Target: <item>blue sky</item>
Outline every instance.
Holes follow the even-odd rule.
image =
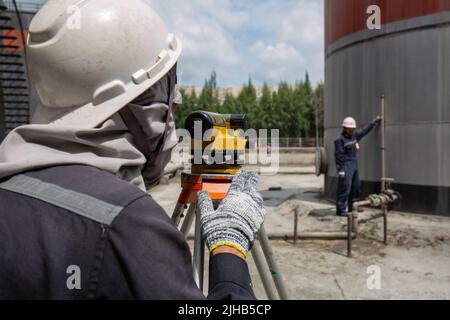
[[[166,22],[170,31],[174,33],[183,41],[184,51],[179,66],[180,80],[183,84],[201,86],[212,70],[216,70],[219,86],[240,86],[251,77],[255,83],[260,84],[265,81],[270,84],[277,84],[280,80],[291,82],[304,77],[305,71],[309,72],[312,82],[316,83],[324,79],[323,18],[323,0],[145,0],[161,15]]]

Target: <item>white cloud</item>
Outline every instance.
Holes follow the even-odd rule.
[[[280,81],[285,80],[290,81],[294,81],[299,78],[299,74],[291,75],[291,69],[297,65],[302,65],[305,63],[305,59],[300,51],[291,45],[284,42],[279,42],[274,45],[268,45],[261,41],[257,41],[255,45],[251,49],[252,54],[255,56],[258,62],[257,70],[253,71],[256,80],[262,81],[269,79],[272,81]]]
[[[323,33],[324,35],[323,0],[154,0],[145,0],[162,16],[171,31],[183,40],[184,50],[179,66],[180,80],[186,84],[201,85],[212,70],[217,70],[219,85],[226,86],[238,86],[245,82],[250,75],[256,82],[266,81],[273,84],[281,80],[292,81],[303,77],[305,72],[309,72],[313,82],[323,80],[324,64]],[[43,2],[46,0],[30,0],[29,1]]]
[[[199,5],[209,14],[221,25],[225,27],[233,30],[237,30],[245,25],[249,20],[249,16],[247,12],[242,11],[232,10],[231,0],[199,0]]]
[[[248,18],[245,13],[233,13],[228,0],[213,1],[207,0],[193,0],[189,1],[177,0],[167,0],[165,1],[147,0],[163,17],[168,23],[168,27],[182,40],[184,49],[179,68],[181,80],[187,83],[198,83],[208,76],[210,72],[214,69],[220,73],[221,71],[226,72],[227,68],[239,65],[242,61],[233,38],[233,31],[245,24]]]
[[[303,0],[297,2],[281,25],[282,26],[280,34],[281,39],[294,45],[306,49],[321,49],[323,40],[323,23],[324,23],[322,10],[320,2],[316,0]]]
[[[260,66],[255,65],[253,73],[258,81],[275,81],[284,80],[292,82],[303,77],[306,71],[310,72],[311,79],[315,82],[323,80],[324,51],[323,46],[323,4],[321,0],[310,0],[286,1],[281,7],[279,1],[271,0],[264,3],[255,13],[258,26],[266,32],[273,33],[273,42],[257,40],[250,51],[257,55],[264,64]]]
[[[323,79],[323,0],[186,0],[147,0],[164,19],[171,30],[183,41],[184,49],[179,69],[181,81],[186,84],[200,85],[213,69],[218,73],[219,86],[239,86],[251,76],[257,82],[267,81],[274,84],[281,80],[292,81],[303,77],[307,69],[314,83]]]

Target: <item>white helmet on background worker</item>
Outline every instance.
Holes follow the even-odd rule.
[[[342,127],[345,128],[355,129],[357,128],[357,124],[355,119],[351,117],[346,117],[348,118],[345,118],[342,124]]]
[[[36,114],[34,123],[45,123],[52,122],[58,125],[94,128],[101,124],[151,87],[161,79],[174,67],[181,53],[181,43],[173,35],[168,33],[163,22],[156,12],[142,0],[49,0],[34,17],[30,25],[27,49],[28,64],[30,69],[30,78],[40,97],[42,104]]]

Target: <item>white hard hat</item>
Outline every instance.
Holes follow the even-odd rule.
[[[30,76],[42,102],[43,113],[62,113],[54,123],[59,125],[92,128],[101,124],[157,82],[171,70],[176,63],[181,53],[181,43],[173,35],[168,33],[163,22],[156,12],[142,0],[48,0],[35,16],[30,24],[27,48],[27,54]]]
[[[351,117],[346,117],[348,118],[344,119],[342,126],[344,128],[357,128],[357,124],[355,119]]]

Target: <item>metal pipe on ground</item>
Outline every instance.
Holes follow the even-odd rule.
[[[386,176],[386,172],[385,143],[385,130],[386,126],[385,113],[385,97],[383,93],[381,96],[381,116],[382,120],[381,127],[381,134],[380,132],[381,138],[381,147],[380,145],[381,153],[381,192],[385,192],[386,184],[385,180]]]
[[[298,244],[297,243],[298,237],[298,224],[299,208],[297,207],[295,208],[294,225],[294,245]]]
[[[353,212],[358,212],[358,210],[360,207],[369,206],[372,204],[372,201],[368,199],[367,200],[359,201],[354,203],[353,206]]]
[[[384,244],[386,245],[388,244],[387,237],[387,222],[388,216],[388,205],[384,205],[383,208],[383,224],[384,240]]]
[[[353,212],[355,212],[355,214],[351,213],[348,214],[348,224],[347,229],[348,227],[347,240],[347,255],[348,257],[352,257],[352,241],[353,239],[351,235],[351,231],[352,229],[356,229],[357,230],[352,230],[357,232],[359,228],[358,227],[358,218],[356,213],[360,207],[370,205],[372,202],[369,200],[362,200],[364,201],[355,202],[353,205]]]
[[[347,240],[348,236],[347,232],[303,232],[297,234],[297,240]],[[292,241],[296,238],[294,236],[286,235],[272,235],[268,237],[271,240],[279,240]],[[352,231],[352,238],[355,239],[357,238],[357,234]]]
[[[348,237],[347,232],[304,232],[297,234],[297,240],[346,240]],[[268,235],[269,240],[276,240],[293,241],[295,236],[292,235],[272,234],[274,235]],[[355,239],[357,238],[357,234],[354,232],[352,232],[352,238]],[[187,240],[194,240],[194,236],[190,235]]]
[[[352,248],[352,239],[351,226],[353,226],[353,221],[352,223],[353,215],[352,213],[348,213],[347,233],[347,256],[350,257],[352,256],[351,250]]]

